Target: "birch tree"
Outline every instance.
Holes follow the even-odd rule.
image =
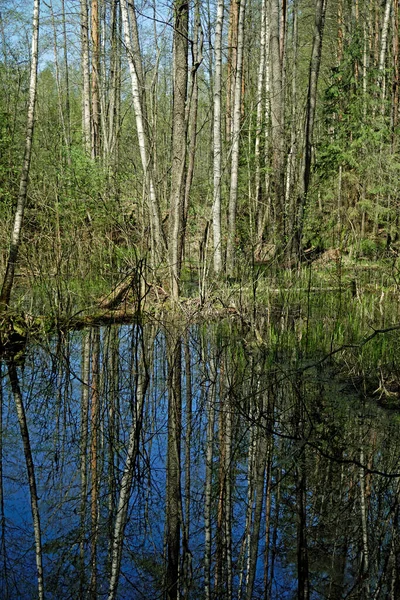
[[[81,62],[82,84],[82,129],[83,145],[87,154],[90,155],[91,151],[91,120],[90,97],[90,77],[89,38],[89,21],[87,0],[80,0],[80,16],[81,38]]]
[[[238,196],[239,160],[241,118],[242,98],[242,75],[243,59],[245,14],[246,0],[240,0],[238,27],[238,35],[236,73],[233,111],[232,134],[231,166],[230,179],[230,191],[228,213],[227,257],[226,258],[228,275],[233,276],[235,263],[236,233],[237,200]]]
[[[222,125],[221,114],[222,63],[222,36],[223,30],[224,0],[218,0],[217,9],[216,25],[214,47],[215,61],[214,84],[213,150],[213,229],[214,251],[214,272],[218,275],[222,270],[222,244],[221,221],[221,193],[222,171],[222,134],[221,129]]]
[[[23,221],[27,198],[34,128],[36,98],[37,92],[38,50],[39,34],[39,22],[40,0],[34,0],[33,11],[31,58],[27,122],[25,140],[24,155],[20,179],[18,199],[14,219],[14,223],[10,242],[9,255],[0,295],[0,312],[4,312],[9,308],[11,295],[21,239]]]
[[[93,159],[97,158],[100,153],[100,72],[100,38],[99,15],[99,9],[98,0],[91,0],[91,39],[92,61],[91,84],[91,100],[92,108],[91,115],[92,119],[91,130],[92,137],[91,144],[91,153]]]
[[[133,101],[135,113],[138,140],[143,172],[149,199],[150,224],[151,228],[151,242],[153,263],[162,259],[165,252],[165,242],[162,227],[160,209],[155,190],[153,175],[152,162],[148,154],[149,142],[146,135],[146,130],[142,104],[142,96],[139,77],[134,58],[135,55],[132,42],[129,23],[127,2],[124,0],[121,3],[121,11],[125,44],[130,71]]]

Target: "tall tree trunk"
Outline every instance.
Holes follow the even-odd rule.
[[[286,175],[285,200],[285,204],[287,208],[288,221],[287,225],[288,237],[288,251],[291,251],[291,241],[295,236],[296,208],[296,201],[295,170],[299,131],[297,120],[298,109],[297,102],[297,72],[298,50],[298,1],[294,0],[292,6],[292,21],[293,25],[292,32],[292,70],[291,74],[292,82],[291,113],[291,121],[290,126],[291,132],[290,147],[287,160]]]
[[[300,191],[297,203],[296,220],[293,240],[291,240],[293,251],[292,253],[294,258],[299,259],[301,254],[301,241],[303,229],[304,208],[308,197],[311,175],[312,157],[313,145],[312,147],[317,97],[317,90],[321,59],[323,38],[327,0],[316,0],[316,7],[312,51],[309,70],[309,76],[304,136],[304,154],[302,175],[300,183]]]
[[[271,77],[271,94],[270,98],[271,106],[271,131],[272,153],[272,165],[273,171],[272,180],[273,188],[272,192],[273,200],[273,207],[275,230],[275,239],[278,249],[283,249],[285,244],[285,225],[284,202],[284,118],[282,72],[283,71],[281,50],[280,13],[280,4],[279,0],[269,0],[270,4],[269,18],[270,22],[270,55]]]
[[[386,80],[385,71],[386,56],[387,50],[388,40],[388,36],[390,17],[390,13],[392,4],[392,0],[386,0],[384,16],[382,27],[381,40],[380,52],[379,56],[378,75],[378,85],[381,91],[381,114],[384,115],[385,111]]]
[[[27,123],[25,141],[24,155],[20,180],[18,199],[14,219],[14,223],[11,237],[8,261],[0,295],[0,313],[5,311],[9,308],[11,295],[21,239],[23,220],[27,198],[28,185],[31,157],[34,126],[37,85],[38,53],[39,29],[39,20],[40,0],[34,0],[33,11],[31,59]]]
[[[83,145],[87,155],[91,155],[91,148],[92,144],[91,139],[91,114],[90,91],[90,69],[89,46],[89,26],[88,7],[87,0],[80,0],[81,37],[81,62],[82,84],[82,131]]]
[[[161,220],[160,208],[157,198],[154,184],[152,163],[151,158],[148,153],[149,143],[146,134],[146,128],[142,104],[143,97],[139,77],[134,58],[135,54],[132,42],[126,0],[122,0],[121,5],[121,10],[125,44],[130,71],[134,109],[135,111],[137,133],[143,172],[149,197],[150,224],[151,228],[151,243],[153,258],[153,262],[159,262],[164,257],[165,251],[165,242]]]
[[[174,299],[179,298],[179,289],[183,242],[183,224],[184,198],[186,174],[186,150],[187,132],[186,109],[188,74],[188,39],[189,5],[188,0],[175,0],[174,9],[173,96],[172,132],[172,163],[170,205],[170,219],[169,254],[171,281],[171,292]]]
[[[92,158],[95,159],[100,155],[100,38],[99,15],[99,9],[98,0],[91,0],[91,32],[92,64],[91,90],[92,112],[92,128],[91,126],[92,139],[91,150]]]
[[[199,0],[196,0],[195,6],[194,27],[194,38],[192,46],[192,64],[190,76],[190,88],[186,110],[186,116],[189,142],[188,146],[188,163],[186,180],[185,185],[183,215],[182,235],[183,243],[182,256],[185,256],[185,244],[186,230],[190,201],[190,196],[194,174],[195,162],[197,143],[198,126],[197,121],[199,97],[198,70],[203,59],[202,53],[203,45],[203,34],[201,25]]]
[[[239,160],[240,140],[241,118],[242,88],[242,79],[244,36],[244,29],[246,0],[240,0],[238,27],[236,72],[233,109],[232,136],[231,164],[230,183],[230,192],[228,214],[227,256],[226,258],[228,275],[233,276],[235,267],[236,231],[237,204],[238,192]]]
[[[222,268],[221,199],[222,167],[222,136],[221,99],[222,77],[222,36],[223,30],[224,0],[218,0],[214,46],[215,58],[214,92],[213,155],[213,233],[214,253],[213,257],[214,271],[216,275],[221,274]]]
[[[261,8],[260,52],[260,59],[258,71],[257,84],[256,107],[257,107],[256,130],[254,156],[255,160],[255,174],[254,197],[256,224],[258,224],[258,217],[261,210],[262,193],[261,170],[261,143],[263,127],[263,101],[265,85],[266,67],[267,37],[267,0],[263,0]],[[256,225],[256,247],[255,256],[259,257],[262,241],[258,235],[258,228]]]
[[[231,144],[232,140],[232,124],[233,120],[232,116],[233,112],[234,99],[237,63],[237,46],[239,11],[240,0],[231,0],[229,18],[228,41],[227,77],[226,80],[226,103],[225,116],[226,126],[225,137],[227,144]]]

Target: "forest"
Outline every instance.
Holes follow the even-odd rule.
[[[327,251],[354,260],[397,256],[398,212],[399,15],[397,3],[335,0],[319,2],[280,0],[159,5],[152,3],[82,1],[46,3],[4,2],[1,13],[0,113],[1,133],[1,267],[3,278],[2,306],[8,307],[14,271],[38,306],[54,304],[54,293],[65,311],[109,290],[139,265],[146,270],[146,282],[161,285],[173,300],[189,294],[187,280],[202,282],[203,291],[219,281],[247,281],[255,266],[264,266],[267,274],[298,268]]]
[[[6,0],[0,3],[0,596],[6,600],[98,600],[397,600],[400,596],[400,434],[399,43],[399,4],[391,0],[143,0]]]

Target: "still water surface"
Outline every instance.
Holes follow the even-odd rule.
[[[399,415],[384,409],[335,378],[330,366],[302,369],[304,365],[273,354],[267,347],[250,346],[231,324],[193,326],[182,333],[163,327],[134,324],[61,334],[46,345],[30,345],[23,363],[17,365],[16,374],[25,409],[37,489],[46,598],[119,598],[152,600],[176,597],[197,599],[400,598],[400,503]],[[38,597],[34,531],[24,449],[15,405],[15,387],[10,387],[10,364],[2,363],[0,596],[5,599]]]

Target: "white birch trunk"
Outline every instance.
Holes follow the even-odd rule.
[[[233,276],[235,263],[236,233],[236,222],[238,187],[239,159],[240,126],[241,122],[242,80],[243,55],[244,39],[244,27],[246,0],[241,0],[239,10],[237,60],[235,86],[232,132],[231,170],[230,181],[230,193],[228,213],[227,263],[227,271],[228,275]]]
[[[20,242],[27,196],[33,138],[37,85],[39,21],[40,0],[34,0],[33,11],[32,36],[30,76],[27,121],[24,155],[21,173],[18,198],[14,219],[14,223],[11,238],[9,254],[6,270],[0,295],[0,312],[5,311],[9,306]]]
[[[161,260],[165,250],[159,205],[156,196],[151,165],[147,152],[148,142],[146,138],[141,98],[140,82],[135,65],[133,48],[130,33],[127,4],[125,0],[121,1],[121,11],[125,45],[127,50],[127,54],[131,78],[132,94],[136,120],[136,124],[140,154],[145,181],[148,189],[149,201],[150,219],[152,234],[152,247],[157,260]]]
[[[214,271],[217,275],[221,273],[222,269],[222,248],[221,225],[221,204],[222,156],[221,105],[222,67],[222,38],[223,28],[224,0],[218,0],[215,36],[215,64],[214,87],[214,116],[213,139],[213,230],[214,252]]]
[[[89,67],[90,63],[89,56],[89,32],[88,9],[87,0],[80,0],[81,18],[81,60],[82,82],[82,129],[83,145],[87,155],[90,155],[91,149],[91,120],[90,97],[90,76]]]
[[[384,18],[382,26],[381,41],[381,45],[380,50],[378,72],[379,70],[378,79],[378,85],[381,90],[381,113],[384,114],[384,103],[386,91],[386,86],[385,67],[389,25],[391,8],[392,4],[392,0],[386,0]]]

